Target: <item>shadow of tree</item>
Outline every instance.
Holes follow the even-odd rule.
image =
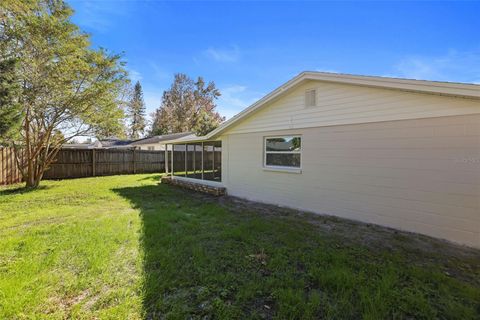
[[[429,318],[438,313],[455,319],[455,314],[467,319],[477,310],[480,291],[477,284],[465,282],[446,276],[442,265],[417,252],[415,263],[403,252],[392,250],[389,246],[370,248],[346,237],[321,228],[297,215],[280,214],[280,209],[270,206],[263,215],[259,213],[258,207],[236,205],[233,200],[220,201],[216,198],[176,188],[172,186],[159,184],[113,189],[116,193],[131,202],[132,206],[140,211],[142,221],[141,240],[143,255],[143,307],[145,319],[236,319],[251,318],[255,319],[380,318],[390,318],[396,314],[401,318]],[[431,295],[439,282],[446,284],[441,295]],[[322,224],[330,218],[318,217],[318,222]],[[470,271],[470,276],[475,277],[478,271]],[[342,221],[331,224],[337,227]]]
[[[160,182],[160,180],[163,174],[154,174],[153,175],[149,175],[146,177],[139,180],[141,181],[149,181]]]
[[[219,204],[216,198],[160,184],[137,187],[130,187],[114,189],[116,193],[129,200],[134,208],[139,209],[143,225],[141,232],[141,242],[144,260],[143,305],[146,319],[167,318],[171,317],[181,319],[192,317],[197,318],[211,317],[230,318],[241,318],[246,310],[260,307],[265,315],[272,312],[263,307],[269,298],[270,292],[262,292],[259,279],[265,277],[266,267],[256,258],[245,257],[262,251],[255,239],[248,231],[260,228],[266,230],[268,225],[258,226],[255,218],[243,225],[236,225],[234,215]],[[235,295],[239,284],[245,287],[242,298]]]
[[[42,185],[36,188],[28,188],[23,186],[21,187],[16,187],[18,186],[12,187],[8,187],[8,186],[3,189],[0,189],[0,196],[5,195],[22,194],[34,192],[42,190],[46,190],[52,188],[52,186],[48,186]]]

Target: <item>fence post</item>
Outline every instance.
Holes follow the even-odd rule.
[[[95,149],[92,149],[92,176],[95,176],[96,174],[96,170],[95,166],[96,166],[95,156],[96,154]]]
[[[134,148],[133,150],[133,174],[137,173],[136,172],[136,166],[135,159],[136,161],[135,157],[136,153]]]
[[[4,172],[4,149],[6,148],[0,147],[0,185],[5,184],[6,184]]]

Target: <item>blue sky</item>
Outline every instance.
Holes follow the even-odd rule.
[[[218,102],[220,114],[230,117],[303,70],[323,71],[436,80],[480,83],[480,2],[292,2],[280,1],[249,2],[121,1],[78,1],[68,1],[76,12],[73,19],[83,30],[91,34],[93,45],[104,47],[115,52],[123,52],[132,80],[141,80],[149,114],[160,105],[162,92],[170,86],[174,73],[181,72],[193,77],[202,76],[207,80],[214,80],[223,95]]]

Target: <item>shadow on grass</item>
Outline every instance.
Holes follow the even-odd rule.
[[[153,174],[155,175],[150,175],[144,178],[140,179],[140,181],[149,181],[160,182],[160,180],[163,174]]]
[[[466,319],[475,318],[480,308],[480,289],[478,284],[456,279],[443,271],[443,266],[428,261],[421,255],[417,255],[419,264],[413,263],[401,253],[388,250],[373,250],[360,244],[344,242],[342,237],[320,232],[318,228],[298,217],[278,217],[273,206],[270,215],[259,214],[254,207],[239,209],[227,200],[222,204],[215,198],[161,184],[113,189],[116,193],[130,201],[133,207],[139,209],[142,221],[141,242],[143,253],[143,306],[145,319],[172,318],[273,319],[364,318],[376,319],[391,318],[453,318]],[[477,271],[461,271],[475,277]]]
[[[4,195],[8,195],[21,194],[30,193],[42,190],[46,190],[52,188],[52,186],[50,186],[40,185],[39,187],[35,188],[28,188],[24,186],[20,187],[17,186],[11,187],[0,188],[0,196]]]
[[[247,229],[235,225],[230,213],[218,204],[216,198],[188,191],[171,186],[161,185],[119,188],[112,190],[132,203],[132,207],[139,209],[143,225],[141,232],[141,244],[144,258],[143,265],[144,276],[143,289],[143,299],[144,319],[173,318],[177,319],[192,318],[241,318],[244,313],[258,313],[254,309],[260,308],[264,318],[273,311],[264,307],[271,293],[260,293],[256,278],[263,277],[261,261],[253,261],[258,258],[245,258],[249,254],[260,252],[253,238],[243,239],[242,234],[246,234]],[[234,298],[239,283],[247,281],[251,287],[245,289],[245,299]]]

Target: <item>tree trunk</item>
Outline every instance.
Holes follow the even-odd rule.
[[[36,181],[35,176],[34,162],[34,160],[32,159],[27,159],[27,170],[25,179],[26,187],[29,188],[34,188],[38,187],[39,183],[39,181]]]
[[[33,161],[31,155],[31,149],[30,128],[29,114],[29,110],[27,107],[27,111],[24,125],[25,137],[25,149],[27,165],[26,172],[25,180],[26,184],[26,187],[33,187],[34,182],[33,179]]]

